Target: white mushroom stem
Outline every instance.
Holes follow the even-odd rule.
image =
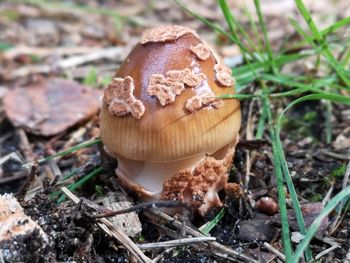
[[[128,185],[132,188],[143,188],[141,195],[147,194],[151,198],[158,199],[163,189],[163,185],[164,181],[178,172],[182,169],[194,169],[195,166],[205,158],[205,154],[200,154],[195,156],[181,160],[174,161],[170,162],[148,162],[136,161],[128,159],[121,157],[117,157],[118,163],[118,168],[116,169],[116,173],[119,178],[123,183]]]
[[[118,166],[116,172],[122,184],[136,193],[143,199],[154,200],[162,199],[165,200],[181,200],[189,203],[196,207],[201,215],[205,215],[211,208],[223,205],[219,198],[218,193],[226,185],[228,177],[227,173],[231,165],[232,158],[235,150],[235,146],[238,141],[238,135],[232,143],[218,150],[210,156],[203,153],[186,159],[169,162],[148,162],[136,161],[117,156],[118,162]]]

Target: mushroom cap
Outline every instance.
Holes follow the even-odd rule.
[[[144,104],[144,113],[139,119],[129,114],[121,117],[117,117],[111,113],[107,104],[103,103],[100,115],[101,138],[108,152],[114,156],[121,156],[133,160],[143,161],[162,162],[184,159],[199,154],[206,153],[210,154],[227,145],[237,136],[240,126],[240,105],[238,100],[224,100],[222,107],[216,108],[212,106],[204,107],[191,113],[186,107],[187,101],[195,95],[199,96],[211,91],[216,96],[235,93],[234,87],[223,87],[219,85],[214,68],[216,64],[220,63],[215,55],[211,52],[209,57],[203,60],[198,58],[190,48],[203,43],[194,32],[187,28],[172,26],[168,26],[168,31],[179,28],[186,29],[174,39],[161,38],[157,43],[156,37],[158,29],[153,30],[151,38],[143,37],[142,43],[138,43],[128,56],[115,75],[116,78],[126,78],[130,76],[133,81],[135,98]],[[175,97],[175,101],[164,106],[161,105],[157,97],[151,96],[148,91],[149,82],[153,74],[167,75],[169,71],[189,69],[197,75],[203,73],[207,78],[199,84],[191,87],[186,85],[182,93]]]

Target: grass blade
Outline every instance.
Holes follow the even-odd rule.
[[[281,167],[280,158],[278,154],[276,142],[276,136],[275,131],[273,127],[271,109],[270,111],[269,104],[270,106],[267,96],[263,96],[263,106],[266,110],[267,114],[267,120],[269,125],[270,135],[272,143],[273,158],[273,162],[275,169],[275,174],[277,183],[278,197],[278,201],[280,210],[280,214],[282,227],[282,231],[283,245],[284,251],[286,258],[286,262],[289,262],[292,256],[292,247],[290,237],[287,209],[286,206],[286,198],[284,189],[283,176]]]
[[[72,184],[66,187],[68,188],[68,189],[72,191],[76,190],[76,189],[84,184],[92,178],[103,171],[103,169],[102,167],[98,167],[83,177],[79,180]],[[62,195],[57,201],[58,204],[62,203],[65,199],[66,198],[64,194],[62,194]]]
[[[70,154],[80,149],[92,146],[92,145],[97,144],[101,142],[101,140],[102,139],[99,138],[84,142],[70,148],[57,153],[44,158],[40,159],[36,161],[39,165],[43,164],[57,157],[63,156],[69,154]],[[25,167],[31,167],[34,163],[35,162],[31,162],[23,165]]]
[[[244,0],[241,0],[243,6],[243,10],[244,14],[248,17],[249,22],[253,33],[255,34],[257,43],[258,45],[258,50],[263,50],[263,48],[262,41],[261,41],[259,32],[256,26],[256,24],[252,16],[250,11],[248,9],[246,5]]]
[[[267,31],[265,23],[263,19],[261,9],[260,0],[254,0],[254,2],[260,25],[264,36],[265,45],[268,53],[269,60],[271,64],[271,72],[277,73],[277,67],[276,67],[273,54],[269,39],[267,33]]]
[[[243,45],[239,39],[238,39],[233,35],[229,34],[223,29],[218,25],[197,14],[188,9],[181,1],[177,0],[174,1],[184,10],[192,16],[204,23],[204,24],[208,26],[213,30],[229,38],[232,42],[236,44],[240,47],[241,51],[245,53],[249,53],[248,49]]]
[[[304,251],[312,239],[321,224],[323,219],[333,210],[334,210],[338,203],[350,196],[350,186],[348,186],[348,187],[344,189],[331,199],[325,207],[312,223],[307,232],[304,238],[299,245],[298,245],[291,263],[298,263],[301,256]]]
[[[237,21],[232,14],[227,4],[226,0],[219,0],[219,5],[224,15],[230,30],[231,34],[237,39],[239,39],[239,37],[237,33],[237,29],[239,30],[243,37],[249,45],[251,49],[255,50],[255,52],[258,52],[256,45],[253,41],[249,36],[249,35],[243,27]],[[243,46],[245,45],[243,41],[240,42]]]
[[[208,235],[210,232],[218,223],[223,217],[225,213],[225,209],[223,207],[216,216],[210,221],[208,225],[207,224],[201,232],[206,235]]]
[[[298,9],[303,17],[309,28],[312,33],[314,40],[306,35],[306,39],[312,46],[317,47],[319,44],[321,47],[321,53],[327,60],[347,86],[350,87],[350,81],[347,76],[348,74],[342,65],[336,60],[334,56],[331,52],[328,44],[318,29],[309,12],[305,6],[302,0],[295,0],[297,5]],[[301,28],[294,19],[293,25],[298,32],[305,36],[305,32]]]

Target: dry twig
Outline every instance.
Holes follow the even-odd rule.
[[[65,56],[63,55],[85,54],[90,53],[99,49],[100,48],[95,48],[86,46],[68,47],[44,47],[46,48],[40,47],[21,46],[17,46],[15,47],[10,49],[6,51],[1,54],[1,57],[6,60],[12,60],[18,56],[21,55],[34,55],[39,57],[43,57],[53,55],[53,54],[58,55]]]
[[[152,211],[148,210],[143,213],[148,217],[152,219],[153,219],[157,218],[167,222],[168,223],[179,229],[183,229],[183,226],[186,233],[194,237],[205,237],[205,235],[194,229],[186,225],[184,226],[182,222],[181,222],[166,214],[160,211]],[[243,254],[233,250],[215,241],[216,242],[212,242],[208,245],[214,249],[212,250],[217,250],[232,257],[243,262],[255,263],[259,262]]]
[[[78,66],[86,63],[95,61],[101,59],[119,59],[122,61],[128,52],[125,47],[113,47],[111,48],[101,49],[82,55],[73,56],[65,59],[61,59],[52,65],[32,65],[24,66],[15,70],[11,72],[0,72],[0,76],[6,79],[14,79],[24,77],[33,74],[47,74],[56,71]]]
[[[104,231],[109,235],[112,236],[120,242],[130,253],[136,257],[139,262],[147,263],[151,263],[153,261],[145,255],[129,237],[125,235],[125,233],[120,229],[114,226],[110,221],[105,218],[101,218],[96,220],[98,221],[97,225]],[[78,204],[79,202],[81,200],[65,187],[62,187],[61,189],[65,195],[75,203]]]
[[[135,212],[139,212],[146,209],[153,208],[168,208],[181,207],[185,209],[190,212],[192,212],[190,206],[186,203],[179,201],[151,201],[149,202],[145,202],[135,205],[132,207],[115,211],[108,211],[101,214],[95,215],[94,216],[95,218],[114,217],[114,216],[126,213]]]
[[[190,245],[205,242],[214,241],[217,239],[214,237],[207,237],[203,236],[204,237],[179,238],[181,239],[172,240],[168,241],[151,243],[143,244],[139,244],[137,245],[140,249],[145,250],[151,249],[168,248],[173,247],[186,245]]]
[[[285,255],[283,254],[278,250],[269,244],[270,243],[264,242],[263,245],[265,248],[274,254],[278,257],[283,261],[287,260],[286,259]]]
[[[315,256],[315,261],[319,260],[322,257],[326,255],[332,251],[340,247],[338,246],[340,245],[335,244],[333,245],[327,249],[324,250]]]

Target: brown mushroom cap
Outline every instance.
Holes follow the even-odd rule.
[[[133,79],[135,98],[143,103],[145,109],[142,117],[138,119],[129,114],[118,118],[109,112],[107,104],[103,103],[100,116],[101,136],[105,146],[111,155],[118,156],[137,161],[166,162],[183,159],[200,154],[211,154],[232,142],[237,136],[240,126],[240,106],[238,100],[224,100],[222,107],[216,108],[208,106],[191,113],[186,108],[187,101],[194,96],[212,92],[217,96],[225,94],[235,94],[234,87],[223,87],[218,84],[214,67],[218,62],[212,53],[206,60],[198,59],[190,48],[204,42],[189,30],[176,38],[168,40],[164,37],[161,42],[151,41],[136,45],[115,75],[118,78],[125,78],[129,76]],[[187,68],[197,75],[201,73],[205,73],[206,79],[198,85],[193,87],[185,86],[185,90],[175,98],[174,102],[164,106],[159,103],[158,99],[147,92],[150,79],[153,74],[159,74],[166,76],[169,71],[186,69]]]

